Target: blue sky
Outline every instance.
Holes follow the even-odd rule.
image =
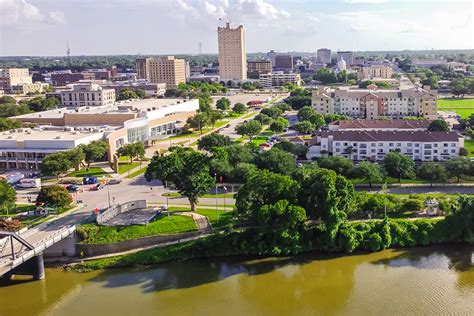
[[[424,0],[331,0],[320,1],[298,0],[108,0],[0,0],[0,55],[64,55],[67,38],[73,55],[197,53],[200,41],[205,53],[217,53],[217,40],[216,27],[229,20],[234,24],[242,24],[246,27],[248,52],[265,52],[271,49],[279,51],[314,51],[322,46],[337,50],[392,50],[415,49],[474,49],[473,1],[463,0],[428,1]]]

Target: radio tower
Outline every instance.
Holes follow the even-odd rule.
[[[71,58],[70,60],[71,54],[71,49],[70,51],[68,40],[67,41],[67,47],[66,51],[68,64],[70,67],[71,63]]]

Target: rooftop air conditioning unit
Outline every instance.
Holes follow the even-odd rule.
[[[61,139],[64,137],[60,135],[59,135],[54,138],[56,139]]]

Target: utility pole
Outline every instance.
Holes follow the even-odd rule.
[[[66,50],[68,65],[70,68],[71,64],[71,49],[70,51],[68,40],[67,41],[67,46]]]

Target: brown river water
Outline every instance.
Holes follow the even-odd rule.
[[[66,272],[60,269],[47,268],[45,280],[37,281],[14,280],[10,281],[0,281],[0,315],[166,315],[447,315],[474,315],[474,246],[442,246],[396,250],[387,250],[375,253],[344,256],[322,256],[318,254],[309,254],[288,258],[249,259],[245,258],[224,258],[193,260],[160,264],[151,268],[96,271],[88,273]]]

